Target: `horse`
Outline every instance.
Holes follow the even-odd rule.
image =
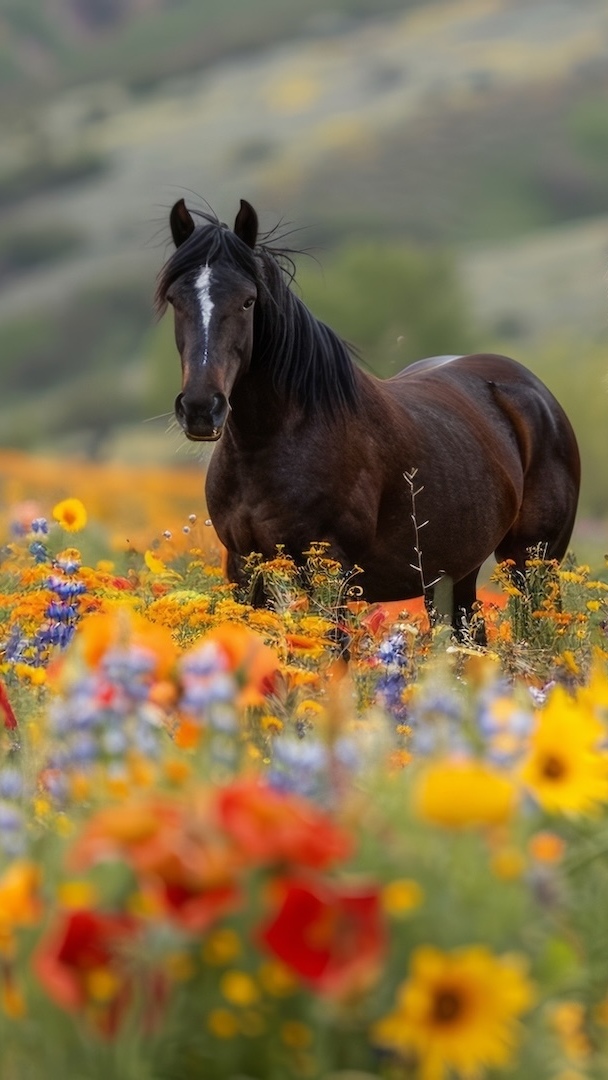
[[[512,358],[486,353],[432,357],[414,363],[384,380],[364,371],[340,336],[312,314],[293,288],[293,274],[280,252],[258,233],[258,216],[249,202],[242,200],[232,229],[209,213],[190,212],[182,198],[170,210],[170,227],[175,248],[158,275],[155,302],[159,314],[173,307],[176,345],[181,358],[182,386],[174,405],[177,422],[192,442],[216,442],[205,479],[209,516],[227,553],[226,570],[230,582],[245,584],[244,559],[253,552],[272,559],[279,545],[299,563],[312,542],[324,542],[328,554],[346,569],[361,568],[362,597],[372,603],[424,596],[432,605],[435,585],[447,577],[451,593],[448,614],[456,631],[469,625],[476,606],[476,582],[481,565],[492,553],[522,575],[531,549],[541,547],[546,559],[561,560],[566,552],[575,520],[580,482],[580,460],[575,434],[559,402],[534,374]]]

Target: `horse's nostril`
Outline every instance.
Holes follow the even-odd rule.
[[[177,395],[175,400],[174,407],[175,413],[178,418],[184,416],[185,412],[183,402],[183,392]]]
[[[228,404],[226,396],[222,392],[218,392],[213,395],[211,405],[211,413],[212,419],[218,423],[223,422]]]

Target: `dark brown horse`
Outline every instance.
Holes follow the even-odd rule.
[[[385,381],[362,372],[337,334],[314,317],[292,290],[279,256],[259,241],[255,209],[243,200],[233,230],[204,214],[197,224],[181,199],[171,210],[171,232],[177,249],[160,273],[156,298],[159,311],[172,304],[183,375],[182,390],[175,402],[176,417],[190,441],[217,441],[205,483],[209,512],[219,537],[227,549],[229,579],[241,582],[243,558],[253,551],[272,558],[279,543],[297,560],[313,541],[327,541],[330,553],[346,567],[361,566],[363,595],[370,601],[403,599],[432,593],[432,584],[447,575],[452,581],[454,626],[469,618],[476,598],[476,579],[482,563],[492,553],[523,571],[528,549],[542,544],[547,558],[562,559],[569,541],[577,507],[580,467],[577,445],[570,423],[557,401],[537,377],[512,359],[490,354],[437,357],[417,362]]]

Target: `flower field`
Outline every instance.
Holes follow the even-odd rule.
[[[500,566],[482,607],[489,645],[454,640],[445,624],[430,625],[420,602],[369,606],[358,599],[357,583],[314,544],[299,568],[280,549],[269,563],[251,556],[251,589],[261,577],[272,606],[257,610],[223,580],[220,547],[202,512],[202,478],[198,471],[149,471],[38,461],[16,454],[1,454],[2,505],[0,567],[0,1080],[298,1080],[469,1080],[500,1076],[525,1080],[601,1080],[608,1070],[608,574],[567,559],[561,569],[532,551],[525,583]]]

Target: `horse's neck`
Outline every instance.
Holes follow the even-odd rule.
[[[256,447],[271,439],[286,426],[289,409],[289,403],[276,391],[269,373],[256,368],[243,376],[233,390],[231,397],[231,409],[228,421],[228,426],[235,441],[244,447],[249,445]]]

